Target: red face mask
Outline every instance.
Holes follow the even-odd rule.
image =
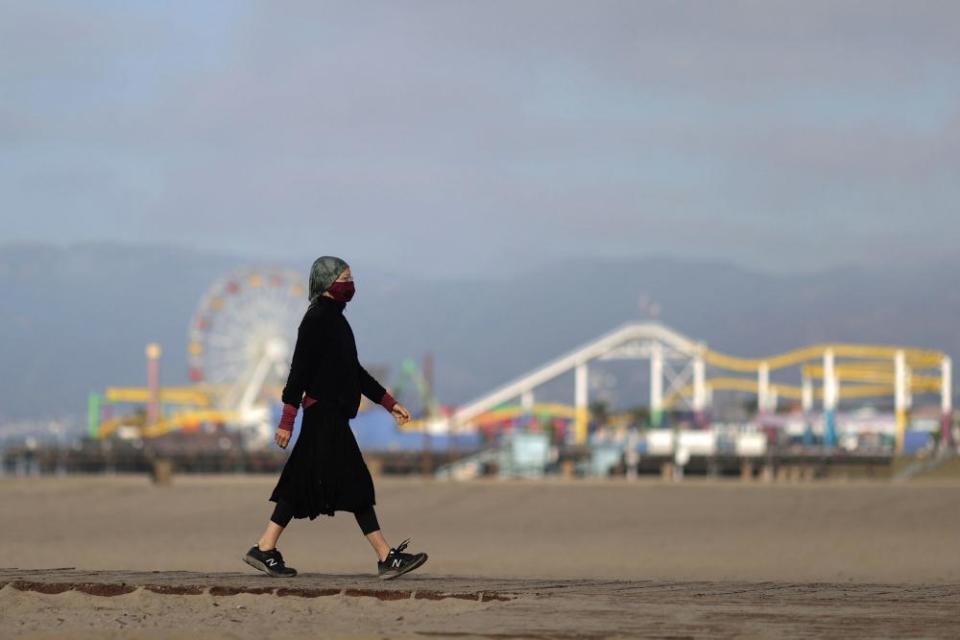
[[[341,302],[347,302],[351,300],[355,293],[355,288],[353,280],[349,281],[337,281],[331,284],[327,290],[334,300]]]

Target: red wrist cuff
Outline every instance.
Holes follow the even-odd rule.
[[[385,392],[383,397],[379,403],[389,411],[392,411],[397,402],[389,393],[390,392]]]
[[[292,431],[294,423],[298,410],[297,406],[289,404],[284,404],[283,411],[278,428],[279,430]]]

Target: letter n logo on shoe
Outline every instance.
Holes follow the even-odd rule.
[[[392,563],[393,568],[394,567],[398,567],[401,565],[401,561],[399,558],[395,558]]]

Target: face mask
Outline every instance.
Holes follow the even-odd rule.
[[[341,302],[347,302],[351,300],[355,293],[355,286],[353,281],[337,281],[332,283],[327,290],[334,300]]]

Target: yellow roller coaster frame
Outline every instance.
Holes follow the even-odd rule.
[[[211,403],[211,393],[194,387],[165,387],[160,389],[160,402],[169,404],[190,405],[200,407],[208,407]],[[108,387],[104,394],[104,398],[107,402],[116,403],[137,403],[142,404],[149,401],[149,389],[142,387]]]
[[[195,427],[205,422],[220,423],[226,423],[239,419],[239,413],[213,410],[191,411],[178,412],[152,425],[129,424],[129,418],[119,417],[108,420],[101,423],[97,433],[97,438],[105,438],[110,436],[123,426],[131,426],[137,428],[141,437],[148,438],[158,437],[179,429]]]
[[[832,351],[836,358],[851,358],[892,362],[900,351],[904,354],[908,366],[917,369],[934,368],[939,367],[945,355],[941,351],[880,345],[863,345],[839,343],[814,345],[801,348],[765,358],[740,358],[709,350],[705,351],[704,358],[708,364],[731,371],[746,373],[757,372],[765,363],[771,371],[785,368],[822,358],[824,353]]]

